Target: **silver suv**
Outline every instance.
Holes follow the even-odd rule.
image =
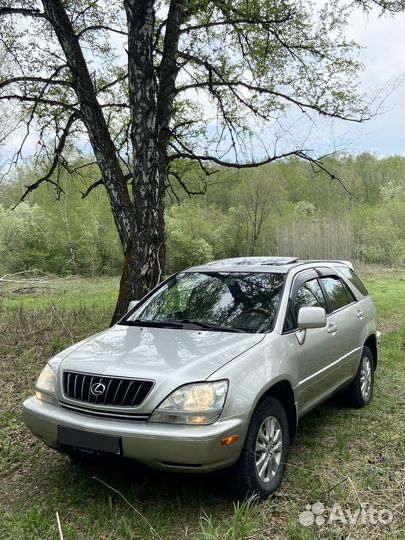
[[[77,455],[112,454],[135,459],[157,469],[197,473],[228,468],[235,497],[241,498],[252,492],[266,498],[279,487],[285,470],[289,446],[295,437],[298,421],[303,415],[337,391],[341,391],[352,406],[361,407],[369,403],[372,397],[377,359],[378,336],[375,307],[364,286],[347,261],[300,261],[295,258],[254,257],[222,260],[185,270],[170,277],[139,302],[132,302],[129,312],[118,324],[59,353],[47,363],[37,382],[35,395],[24,402],[24,420],[30,430],[46,444],[55,449]]]

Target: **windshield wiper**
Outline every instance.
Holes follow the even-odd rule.
[[[180,321],[165,321],[155,320],[137,319],[132,320],[126,320],[118,323],[122,325],[137,326],[158,327],[167,328],[174,328],[181,329],[183,326]]]
[[[184,324],[188,324],[195,325],[201,328],[209,330],[217,331],[232,332],[243,333],[244,331],[240,329],[231,327],[223,326],[219,324],[202,321],[197,320],[193,319],[182,319],[176,322]]]
[[[229,332],[244,333],[244,331],[240,329],[230,327],[222,326],[218,324],[206,322],[191,319],[171,320],[157,320],[137,319],[132,320],[128,320],[120,322],[121,325],[138,326],[169,328],[181,329],[184,328],[184,325],[190,325],[207,330]]]

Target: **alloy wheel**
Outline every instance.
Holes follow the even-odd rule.
[[[265,482],[269,482],[272,480],[276,473],[281,461],[283,442],[282,431],[279,421],[273,416],[269,416],[264,420],[259,429],[256,440],[255,455],[255,462],[257,474],[261,481]]]
[[[365,401],[368,399],[371,391],[372,383],[372,369],[371,360],[366,356],[362,358],[362,363],[360,375],[360,388],[362,397]]]

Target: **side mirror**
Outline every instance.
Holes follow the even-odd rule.
[[[139,302],[139,300],[133,300],[129,302],[128,308],[128,312],[132,310]]]
[[[298,326],[300,330],[305,330],[313,328],[320,328],[325,327],[327,322],[325,309],[321,307],[303,307],[299,309],[298,318]]]

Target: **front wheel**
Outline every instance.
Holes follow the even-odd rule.
[[[364,346],[361,357],[361,360],[355,377],[348,387],[344,391],[343,393],[346,403],[351,406],[359,408],[364,406],[370,403],[372,399],[374,388],[374,360],[373,355],[369,347]]]
[[[289,433],[287,416],[283,407],[279,401],[272,397],[266,397],[258,405],[253,413],[240,458],[236,464],[229,472],[229,480],[231,492],[234,498],[241,500],[250,495],[256,494],[261,498],[266,498],[273,494],[281,484],[287,461],[289,442]]]

